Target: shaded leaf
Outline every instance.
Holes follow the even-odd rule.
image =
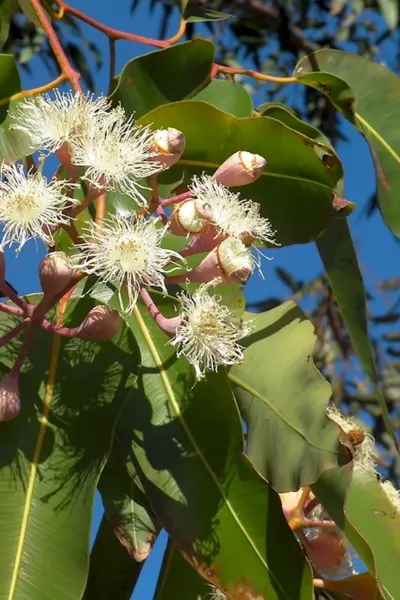
[[[182,556],[170,539],[169,539],[163,560],[155,594],[154,600],[210,600],[211,587]]]
[[[93,502],[97,482],[109,451],[115,421],[135,378],[131,370],[137,368],[137,350],[130,332],[125,326],[113,341],[101,343],[86,342],[73,338],[60,338],[42,330],[37,330],[20,378],[21,412],[15,420],[1,424],[0,449],[1,464],[0,493],[0,528],[2,544],[2,559],[0,563],[0,596],[15,600],[25,597],[31,600],[73,600],[81,597],[86,583],[88,563],[88,543]],[[94,303],[86,298],[68,302],[63,320],[67,326],[78,326]],[[0,349],[1,377],[9,372],[20,346],[20,341],[15,341]],[[0,317],[2,334],[15,324],[15,319],[1,312]],[[30,296],[29,301],[35,303],[41,298]]]
[[[323,473],[319,481],[313,486],[313,490],[331,516],[343,531],[350,542],[366,565],[371,574],[377,578],[381,595],[386,600],[400,597],[400,580],[397,573],[400,556],[400,513],[395,510],[379,483],[375,474],[364,469],[355,462],[353,472],[351,465]]]
[[[139,120],[143,124],[153,124],[153,127],[172,126],[184,132],[186,139],[186,150],[179,162],[160,177],[161,182],[181,181],[183,175],[186,184],[193,175],[210,174],[231,155],[239,150],[245,150],[263,155],[269,161],[263,174],[256,182],[236,190],[243,191],[243,196],[261,203],[261,214],[269,218],[277,232],[276,237],[281,244],[304,243],[314,239],[327,225],[331,217],[333,190],[342,174],[342,166],[332,153],[333,167],[329,172],[314,150],[312,141],[274,119],[265,117],[238,119],[204,103],[191,101],[175,103],[160,107]]]
[[[243,363],[230,369],[229,376],[242,415],[247,425],[247,454],[256,468],[278,492],[295,491],[316,481],[323,470],[332,468],[344,461],[347,454],[339,442],[339,428],[324,415],[331,393],[331,388],[312,362],[311,357],[316,338],[312,323],[306,319],[304,313],[292,302],[287,302],[267,312],[253,315],[256,329],[243,341],[245,359]]]
[[[159,527],[153,515],[145,495],[135,476],[131,463],[126,460],[116,439],[102,474],[98,486],[101,495],[105,513],[112,526],[114,533],[129,555],[138,562],[142,562],[149,554],[159,530]],[[116,437],[118,438],[118,423],[117,425]],[[124,419],[124,410],[120,418]]]
[[[138,392],[128,406],[132,412],[132,418],[123,420],[134,428],[125,436],[132,447],[140,478],[154,512],[180,549],[203,577],[227,590],[230,598],[236,600],[257,595],[268,600],[296,598],[311,599],[311,571],[282,513],[279,497],[255,471],[242,453],[243,441],[240,421],[225,372],[213,374],[204,382],[194,385],[194,370],[184,358],[177,358],[171,346],[167,345],[168,338],[158,327],[143,305],[139,303],[127,320],[140,346],[142,368]],[[174,301],[159,294],[154,295],[161,312],[167,316],[174,314]],[[287,577],[287,563],[291,564],[291,578]]]
[[[83,600],[130,600],[133,590],[141,571],[143,564],[134,561],[116,537],[109,521],[103,515],[90,556],[89,573]]]
[[[129,115],[134,114],[138,118],[161,105],[189,98],[193,96],[206,86],[210,79],[211,68],[214,60],[215,49],[213,44],[207,40],[196,39],[169,48],[156,51],[136,58],[128,62],[115,82],[114,90],[111,95],[111,99],[116,103],[120,102]]]
[[[397,439],[389,416],[385,398],[380,386],[378,373],[373,354],[368,334],[368,324],[366,307],[365,290],[363,281],[350,231],[347,222],[342,219],[333,219],[328,228],[316,241],[318,250],[326,271],[326,275],[328,279],[341,314],[348,330],[350,337],[364,369],[374,386],[377,399],[382,411],[382,416],[387,430],[392,436],[395,441]]]

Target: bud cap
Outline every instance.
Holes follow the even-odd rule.
[[[159,162],[162,166],[164,170],[176,163],[182,155],[184,151],[186,142],[184,134],[179,130],[169,127],[171,128],[156,130],[153,135],[153,150],[155,154],[152,158],[152,160]]]

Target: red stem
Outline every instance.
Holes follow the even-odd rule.
[[[0,347],[2,347],[12,340],[15,337],[26,327],[27,323],[29,323],[29,319],[28,319],[19,323],[6,334],[0,338]]]
[[[27,308],[28,304],[20,298],[4,280],[0,283],[0,288],[3,293],[15,304],[22,310],[24,314],[28,314],[28,310]]]
[[[21,317],[24,315],[24,311],[19,308],[15,307],[9,305],[4,303],[0,303],[0,311],[13,315]]]
[[[72,68],[67,57],[48,16],[41,3],[41,0],[29,0],[48,38],[50,45],[59,64],[61,71],[67,78],[69,80],[74,91],[81,91],[81,87],[79,82],[80,74]]]
[[[75,337],[79,332],[79,327],[72,328],[64,327],[60,327],[44,319],[41,323],[41,327],[47,331],[61,335],[67,337]]]
[[[167,318],[163,315],[162,315],[149,294],[145,288],[142,288],[140,293],[141,298],[155,321],[160,328],[171,337],[175,334],[177,328],[181,322],[181,317],[179,316],[171,318]]]

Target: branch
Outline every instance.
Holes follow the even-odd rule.
[[[80,74],[72,68],[48,16],[42,5],[40,0],[30,0],[31,5],[37,16],[40,23],[48,38],[50,44],[61,70],[61,73],[69,80],[74,91],[81,91],[81,87],[79,82]]]

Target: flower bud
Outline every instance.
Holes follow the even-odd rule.
[[[319,532],[313,539],[304,538],[303,543],[308,557],[318,571],[328,573],[340,568],[346,556],[346,547],[342,535],[336,530]]]
[[[241,282],[246,282],[252,273],[253,272],[254,264],[253,258],[249,249],[239,240],[232,237],[223,240],[216,250],[221,268],[225,275],[228,277],[236,279]]]
[[[256,181],[262,174],[267,162],[262,156],[245,151],[239,151],[228,158],[217,170],[211,178],[218,183],[228,187],[235,186],[242,186]]]
[[[63,252],[54,252],[45,256],[42,260],[39,266],[39,276],[42,289],[45,296],[53,297],[60,293],[69,283],[73,275],[73,269],[69,257]]]
[[[13,420],[19,413],[21,408],[18,381],[17,376],[7,375],[0,383],[0,422],[5,422]]]
[[[176,235],[186,235],[189,233],[199,233],[206,227],[206,223],[200,216],[197,211],[195,200],[188,200],[183,202],[177,206],[172,215],[170,222],[170,231]]]
[[[122,320],[118,312],[107,306],[103,305],[98,305],[91,310],[79,328],[77,336],[81,339],[88,341],[107,341],[116,335],[120,329],[122,324]]]
[[[160,129],[155,131],[153,135],[153,150],[156,155],[152,157],[152,160],[160,163],[163,169],[168,168],[177,162],[183,154],[185,147],[185,137],[182,132],[174,128],[168,128],[166,129]]]

